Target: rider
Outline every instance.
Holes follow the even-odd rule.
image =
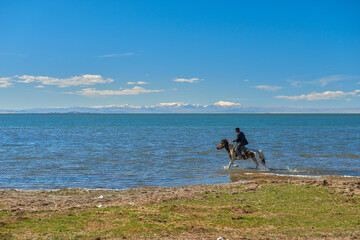
[[[248,143],[245,136],[243,132],[241,132],[239,128],[235,128],[235,132],[237,133],[237,137],[236,140],[232,140],[229,142],[237,142],[236,148],[235,150],[238,154],[238,155],[242,154],[241,155],[245,160],[245,145],[249,144]]]

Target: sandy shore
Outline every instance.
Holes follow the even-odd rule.
[[[253,173],[255,174],[236,174],[231,177],[237,181],[232,183],[209,185],[205,184],[176,187],[147,187],[125,190],[91,190],[79,188],[70,189],[50,190],[0,190],[0,211],[11,211],[16,212],[50,210],[66,210],[79,208],[98,207],[123,206],[139,206],[159,203],[171,200],[178,199],[182,200],[191,199],[195,196],[216,189],[225,189],[229,191],[242,184],[249,191],[256,190],[261,183],[281,184],[285,183],[306,185],[325,186],[335,193],[339,193],[351,196],[360,194],[360,178],[356,177],[346,177],[326,176],[318,178],[296,177],[261,174]]]

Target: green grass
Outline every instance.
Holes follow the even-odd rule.
[[[14,212],[0,212],[0,239],[48,239],[50,236],[55,239],[94,239],[98,237],[105,238],[131,238],[146,237],[151,238],[165,236],[180,237],[184,234],[207,236],[222,236],[234,239],[237,235],[250,238],[268,237],[273,239],[282,238],[340,238],[360,235],[360,206],[359,196],[350,197],[342,194],[332,193],[329,188],[312,186],[288,184],[262,184],[261,189],[254,191],[243,191],[243,187],[235,187],[229,190],[216,190],[195,196],[192,200],[183,201],[179,200],[167,201],[161,204],[138,207],[116,207],[80,209],[68,211],[26,212],[18,214]]]

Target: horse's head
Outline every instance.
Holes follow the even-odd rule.
[[[224,139],[218,144],[217,149],[221,149],[228,146],[229,143],[228,142],[226,139]]]

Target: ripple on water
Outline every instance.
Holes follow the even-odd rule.
[[[360,176],[360,153],[359,144],[360,128],[359,115],[326,115],[246,114],[224,115],[220,114],[206,115],[159,115],[65,114],[41,114],[37,115],[26,114],[22,115],[0,115],[0,173],[0,188],[22,188],[26,189],[45,188],[83,187],[90,188],[126,188],[144,186],[173,186],[202,183],[230,182],[230,174],[238,172],[260,172],[279,174],[316,175],[328,174]],[[221,139],[233,139],[235,135],[232,129],[240,125],[250,143],[249,148],[263,149],[269,170],[254,170],[254,163],[236,161],[237,168],[226,169],[229,159],[226,150],[219,151],[215,148]]]

